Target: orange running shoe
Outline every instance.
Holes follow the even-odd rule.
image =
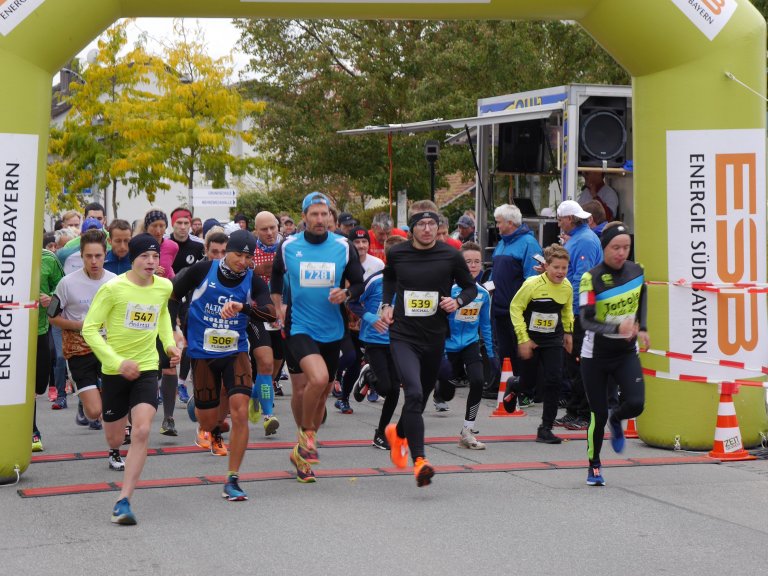
[[[385,428],[385,435],[390,447],[390,457],[393,464],[399,468],[404,468],[407,466],[408,448],[407,439],[401,438],[397,435],[396,424],[392,423]]]
[[[319,459],[316,440],[316,432],[311,430],[305,431],[303,430],[299,432],[298,446],[297,444],[298,453],[304,461],[310,464],[319,464]]]
[[[216,435],[211,434],[211,453],[216,456],[227,456],[228,452],[227,448],[223,442],[222,436],[220,434]]]
[[[308,462],[301,457],[299,453],[299,447],[296,445],[290,455],[290,459],[296,468],[297,480],[302,483],[314,483],[316,480],[315,475]]]
[[[414,466],[414,473],[418,487],[422,487],[431,484],[431,479],[434,475],[434,469],[426,458],[422,457],[417,457]]]
[[[198,447],[207,450],[211,449],[210,432],[205,431],[198,425],[195,443]]]

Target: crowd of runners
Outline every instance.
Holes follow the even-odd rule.
[[[417,487],[430,484],[435,471],[425,450],[423,413],[431,398],[435,409],[446,412],[458,386],[469,387],[457,445],[473,451],[487,448],[477,437],[476,420],[482,397],[496,397],[502,359],[510,359],[515,373],[507,382],[502,404],[509,412],[538,401],[544,404],[536,442],[558,445],[557,426],[588,430],[588,485],[604,485],[600,456],[604,427],[608,425],[614,450],[623,451],[622,421],[642,413],[644,388],[638,357],[638,343],[648,346],[643,268],[629,260],[632,235],[622,222],[606,222],[599,196],[591,202],[562,201],[557,210],[562,242],[542,249],[514,205],[502,204],[493,212],[500,237],[486,270],[471,211],[461,216],[454,235],[434,202],[420,200],[409,205],[407,227],[396,228],[388,213],[376,214],[370,228],[361,227],[352,213],[338,213],[327,195],[316,191],[304,197],[300,220],[261,211],[252,222],[239,213],[231,225],[198,218],[182,206],[169,214],[151,209],[138,224],[116,219],[107,225],[102,205],[89,204],[83,214],[67,212],[54,233],[45,234],[41,272],[41,304],[48,312],[40,315],[36,394],[49,394],[52,410],[67,409],[69,399],[77,398],[76,424],[104,431],[110,469],[124,472],[120,497],[112,512],[112,523],[136,524],[130,501],[142,471],[159,407],[163,412],[157,432],[177,437],[175,408],[179,403],[197,424],[195,444],[227,459],[227,478],[221,495],[229,501],[248,500],[238,478],[253,424],[269,437],[284,429],[274,412],[276,395],[283,395],[281,380],[291,378],[290,404],[298,435],[289,457],[300,483],[315,482],[314,467],[319,464],[318,433],[327,416],[327,399],[332,395],[340,415],[354,412],[349,400],[379,402],[382,410],[371,446],[388,451],[395,467],[406,468],[410,458]],[[44,450],[36,417],[32,433],[33,451]]]

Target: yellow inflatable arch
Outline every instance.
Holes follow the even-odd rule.
[[[121,17],[390,18],[425,19],[567,19],[579,22],[633,77],[636,252],[652,281],[650,327],[654,347],[713,359],[736,360],[757,368],[766,364],[766,295],[726,289],[731,283],[766,283],[765,228],[765,21],[747,0],[341,0],[337,1],[183,0],[0,0],[0,191],[3,203],[0,224],[0,481],[14,479],[30,465],[37,311],[33,304],[37,299],[52,75],[105,28]],[[642,439],[653,445],[701,449],[711,447],[717,408],[717,387],[649,377],[647,410],[638,423]],[[761,390],[753,387],[736,396],[745,443],[754,444],[766,424]],[[692,374],[699,364],[646,357],[644,365],[673,374]],[[665,283],[679,279],[708,281],[726,286],[721,292],[704,292]],[[706,368],[709,378],[734,378],[733,372],[718,376],[716,367]]]

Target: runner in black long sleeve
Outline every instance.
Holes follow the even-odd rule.
[[[391,448],[391,459],[396,466],[403,468],[407,463],[407,453],[409,446],[414,464],[414,472],[418,486],[428,485],[435,472],[424,454],[424,426],[423,419],[424,399],[428,397],[436,381],[449,328],[448,314],[473,301],[477,294],[475,282],[460,252],[444,243],[435,241],[439,216],[436,205],[429,201],[414,202],[409,211],[409,223],[412,235],[411,241],[394,246],[388,254],[383,276],[382,319],[390,325],[390,345],[394,362],[404,389],[405,402],[399,423],[387,426],[385,433]],[[463,289],[456,298],[451,298],[451,289],[454,282]],[[388,304],[396,294],[394,308]]]

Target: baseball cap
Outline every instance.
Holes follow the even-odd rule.
[[[210,218],[205,220],[203,224],[203,237],[207,236],[208,231],[215,226],[221,226],[221,224],[216,218]]]
[[[466,215],[462,215],[458,220],[457,224],[459,227],[463,227],[470,228],[475,227],[475,222],[470,216]]]
[[[365,228],[357,226],[350,231],[348,235],[348,240],[353,241],[356,239],[367,239],[370,243],[370,237],[368,232]]]
[[[351,213],[347,212],[342,212],[339,216],[338,221],[340,225],[350,225],[357,226],[358,222]]]
[[[583,210],[579,203],[573,200],[568,200],[561,202],[557,209],[557,216],[560,217],[574,216],[581,219],[587,219],[592,216],[590,213]]]
[[[97,219],[92,217],[88,217],[83,221],[81,228],[81,234],[91,229],[98,229],[100,230],[104,228],[102,222]]]
[[[316,191],[315,192],[311,192],[305,196],[302,205],[302,212],[306,212],[311,205],[316,204],[324,204],[328,207],[330,207],[330,202],[328,198],[320,192]]]
[[[226,247],[226,252],[235,252],[253,255],[256,248],[256,239],[250,231],[239,229],[230,234]]]

